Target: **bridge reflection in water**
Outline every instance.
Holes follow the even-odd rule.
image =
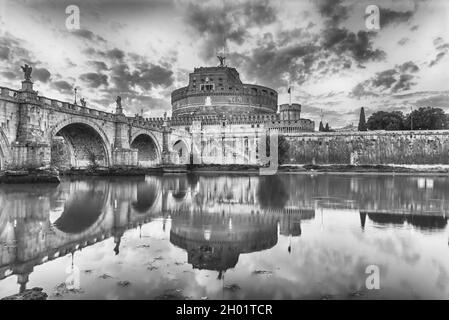
[[[37,185],[0,186],[0,281],[16,274],[21,292],[25,289],[30,275],[37,266],[113,237],[115,244],[113,255],[120,255],[121,239],[126,231],[143,225],[157,218],[170,222],[169,240],[171,244],[186,251],[188,263],[195,269],[215,270],[220,280],[227,270],[235,268],[241,255],[270,249],[277,245],[280,236],[292,238],[302,236],[301,223],[322,218],[322,211],[346,211],[360,215],[360,227],[363,231],[368,226],[389,226],[411,228],[424,232],[438,232],[446,229],[447,223],[449,179],[443,178],[397,177],[358,177],[291,175],[260,177],[252,176],[198,175],[169,175],[133,178],[66,179],[59,186]],[[285,252],[291,252],[290,244]]]

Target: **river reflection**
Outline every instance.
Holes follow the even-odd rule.
[[[360,298],[449,298],[449,256],[447,223],[449,179],[444,177],[313,175],[285,175],[276,176],[200,175],[173,175],[130,178],[101,178],[65,179],[59,186],[39,185],[0,185],[0,297],[13,294],[31,287],[43,287],[51,299],[173,299],[191,298],[233,299]],[[378,265],[381,272],[381,290],[366,290],[366,267],[372,264]],[[67,286],[75,278],[79,288]]]

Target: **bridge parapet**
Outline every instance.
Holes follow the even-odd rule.
[[[164,119],[162,118],[144,118],[140,116],[137,116],[133,117],[127,117],[127,120],[128,124],[134,126],[147,129],[153,129],[162,130],[162,127],[164,123]]]
[[[69,110],[69,111],[78,113],[82,115],[86,115],[86,114],[100,118],[104,120],[113,121],[115,120],[116,116],[115,114],[101,110],[89,108],[75,104],[54,99],[51,99],[43,96],[39,96],[38,99],[44,106],[49,107],[55,109]]]
[[[0,93],[2,97],[17,98],[18,98],[19,91],[17,90],[12,89],[5,87],[0,87]]]

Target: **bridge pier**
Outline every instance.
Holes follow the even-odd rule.
[[[112,155],[112,159],[113,165],[118,166],[137,166],[138,164],[138,150],[134,149],[127,149],[119,148],[121,149],[117,149],[113,150]]]
[[[37,97],[37,92],[33,90],[33,84],[29,79],[22,81],[22,88],[18,93],[19,104],[18,109],[19,113],[18,117],[17,138],[15,142],[11,145],[12,157],[11,166],[14,168],[21,168],[28,169],[49,166],[51,154],[50,143],[45,140],[43,133],[40,127],[40,119],[41,106]]]
[[[121,103],[121,99],[117,99],[116,104],[116,117],[115,130],[114,149],[112,152],[112,164],[116,166],[138,166],[138,150],[130,147],[129,141],[130,137],[129,136],[128,125],[123,110]]]

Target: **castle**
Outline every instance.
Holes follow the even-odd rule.
[[[187,146],[175,146],[174,151],[178,151],[180,162],[186,163],[190,162],[185,156],[186,151],[194,156],[193,162],[197,164],[201,163],[216,164],[261,164],[261,160],[259,147],[260,141],[270,130],[275,130],[280,133],[294,133],[314,131],[314,122],[308,119],[301,119],[301,104],[283,104],[278,107],[278,93],[273,89],[264,86],[242,83],[238,71],[234,68],[224,65],[224,57],[219,57],[220,65],[216,67],[205,67],[195,68],[193,73],[189,74],[189,84],[171,93],[172,117],[166,120],[173,131],[192,133],[192,142],[197,145],[197,152],[193,151]]]

